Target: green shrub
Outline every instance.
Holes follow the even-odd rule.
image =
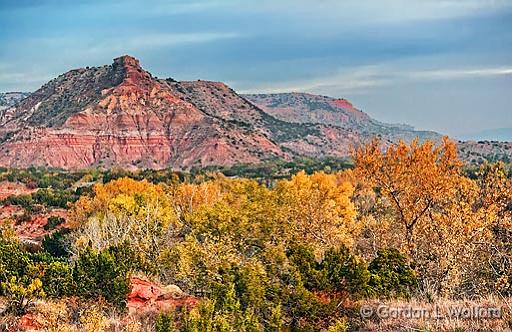
[[[32,194],[32,199],[34,203],[40,204],[51,207],[55,207],[66,208],[69,202],[74,202],[79,198],[72,193],[72,192],[65,190],[41,189]]]
[[[56,297],[69,296],[74,294],[74,285],[73,280],[72,269],[71,265],[67,262],[61,261],[56,261],[50,263],[45,267],[43,276],[42,278],[43,288],[47,296],[52,297]]]
[[[326,274],[325,272],[315,258],[313,248],[302,244],[293,244],[288,249],[286,253],[290,263],[298,270],[301,276],[301,279],[305,287],[309,290],[322,290],[326,288]]]
[[[61,217],[57,216],[50,216],[47,221],[47,224],[43,226],[45,230],[52,230],[54,229],[65,222],[65,219]]]
[[[50,254],[55,257],[70,257],[70,242],[68,238],[71,231],[65,228],[63,228],[56,231],[49,235],[47,235],[43,238],[42,245],[43,249]]]
[[[406,261],[406,258],[397,250],[393,248],[388,249],[381,249],[377,251],[377,256],[369,265],[370,279],[369,284],[375,294],[387,296],[407,296],[412,286],[416,285],[417,281],[415,273],[409,266]]]
[[[73,277],[76,288],[76,295],[88,299],[103,298],[120,309],[124,309],[126,305],[127,296],[130,290],[128,277],[126,267],[118,263],[115,256],[108,250],[97,252],[88,247],[85,251],[80,254],[75,264],[73,271]]]
[[[368,291],[368,283],[370,278],[370,274],[363,260],[350,252],[346,247],[343,247],[338,249],[331,249],[326,252],[323,260],[320,265],[323,270],[325,270],[327,281],[326,285],[330,290],[339,291],[346,291],[355,295],[365,295]]]
[[[7,281],[11,279],[11,277],[15,277],[19,280],[23,278],[27,273],[28,270],[31,263],[31,259],[30,254],[24,251],[21,247],[19,243],[15,241],[5,240],[0,237],[0,281]]]
[[[171,332],[176,331],[173,317],[172,313],[160,313],[157,317],[155,323],[155,331],[158,332]]]
[[[14,276],[13,276],[7,281],[0,283],[0,287],[7,300],[7,304],[6,311],[14,314],[18,316],[24,315],[33,304],[34,299],[43,298],[45,294],[42,288],[42,284],[41,280],[37,278],[31,280],[25,284]]]

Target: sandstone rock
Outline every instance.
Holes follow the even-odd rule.
[[[149,281],[139,278],[134,277],[130,279],[131,291],[128,297],[128,305],[129,312],[154,311],[174,309],[185,306],[190,308],[198,304],[199,300],[192,296],[185,294],[178,286],[170,285],[163,287]]]

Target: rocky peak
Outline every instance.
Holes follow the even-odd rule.
[[[113,60],[114,61],[113,65],[116,66],[121,66],[125,68],[128,68],[141,69],[140,63],[139,60],[131,56],[127,55],[123,55],[123,56],[118,57]]]
[[[113,60],[114,61],[111,67],[113,69],[114,75],[118,75],[122,77],[122,82],[113,92],[118,95],[123,94],[129,94],[133,93],[140,94],[149,94],[150,92],[158,83],[152,75],[141,67],[138,59],[135,58],[128,55],[124,55]]]

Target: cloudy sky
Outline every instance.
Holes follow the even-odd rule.
[[[378,120],[411,124],[418,128],[428,129],[459,136],[486,129],[512,127],[512,0],[216,0],[147,0],[143,1],[127,0],[0,0],[0,91],[32,91],[53,77],[72,68],[106,64],[119,55],[130,54],[140,59],[143,66],[157,76],[184,80],[203,79],[224,81],[240,92],[269,92],[302,91],[346,98]]]

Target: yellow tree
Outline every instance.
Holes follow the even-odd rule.
[[[353,240],[360,228],[355,218],[356,212],[353,204],[350,199],[353,191],[352,185],[348,182],[339,182],[335,175],[319,172],[312,175],[308,175],[302,171],[288,180],[282,180],[277,183],[276,190],[277,198],[284,214],[285,221],[290,231],[290,235],[298,240],[305,241],[314,246],[320,254],[323,249],[334,246],[352,246]]]
[[[215,179],[197,184],[193,183],[181,183],[171,188],[170,193],[176,214],[181,221],[184,221],[185,216],[193,212],[203,205],[210,206],[222,199],[226,192],[226,185],[229,181],[221,175],[217,175]]]
[[[492,222],[492,237],[486,245],[485,257],[479,261],[486,263],[481,264],[480,271],[486,271],[490,277],[485,278],[484,282],[479,282],[479,284],[484,284],[489,287],[494,287],[502,293],[506,295],[512,294],[512,250],[510,244],[512,241],[512,180],[507,177],[507,170],[502,162],[492,164],[488,163],[482,164],[476,173],[476,180],[480,188],[481,192],[479,200],[479,204],[483,207],[495,206],[496,210],[495,218]]]
[[[138,181],[127,178],[121,178],[105,184],[99,184],[94,187],[94,197],[82,196],[70,210],[69,217],[72,222],[73,227],[77,229],[75,233],[74,247],[78,251],[91,244],[95,249],[100,250],[112,245],[127,243],[139,253],[143,254],[148,261],[153,260],[158,254],[162,247],[169,243],[179,226],[170,197],[161,185],[157,185],[144,181]]]
[[[442,295],[448,295],[452,292],[467,292],[474,295],[473,278],[474,272],[482,269],[477,265],[482,249],[482,244],[487,243],[490,237],[490,226],[495,214],[494,206],[486,207],[480,207],[478,204],[481,194],[475,182],[467,178],[461,177],[459,182],[454,185],[454,193],[452,197],[447,197],[428,213],[426,220],[417,225],[417,236],[415,240],[416,246],[415,258],[418,263],[418,272],[430,279],[435,284]]]
[[[272,191],[252,180],[219,178],[215,180],[200,184],[187,184],[178,188],[177,195],[180,204],[183,208],[184,238],[174,246],[166,249],[161,257],[164,267],[162,275],[166,281],[181,284],[189,290],[193,289],[197,291],[202,289],[219,278],[219,271],[228,269],[233,266],[245,267],[250,266],[258,266],[264,271],[259,258],[270,247],[276,246],[283,238],[283,228],[279,221],[279,213]]]
[[[395,145],[390,146],[384,154],[381,149],[380,142],[376,140],[368,145],[356,150],[354,154],[354,159],[358,176],[367,180],[375,187],[380,194],[389,200],[400,222],[405,229],[407,245],[412,252],[414,246],[413,239],[416,225],[434,208],[435,204],[452,195],[454,191],[454,184],[458,182],[460,178],[461,163],[457,158],[455,144],[444,137],[441,146],[435,146],[433,142],[428,141],[421,145],[416,139],[409,145],[402,141]]]

